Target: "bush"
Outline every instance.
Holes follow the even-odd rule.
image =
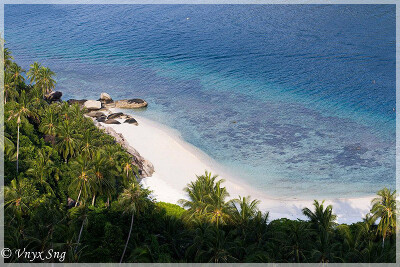
[[[161,208],[165,210],[167,216],[175,217],[180,219],[185,211],[185,209],[184,209],[178,205],[164,202],[157,202],[156,205]]]

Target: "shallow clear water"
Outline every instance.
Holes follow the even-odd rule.
[[[101,92],[108,92],[115,99],[141,97],[149,102],[149,108],[139,114],[179,130],[185,140],[200,148],[245,181],[271,195],[300,197],[315,196],[339,197],[360,196],[376,193],[382,186],[395,186],[395,54],[395,6],[355,5],[119,5],[103,6],[85,5],[5,5],[5,38],[17,61],[26,69],[36,59],[57,72],[58,89],[63,92],[65,98],[98,98]]]

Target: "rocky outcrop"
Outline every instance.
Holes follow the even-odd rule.
[[[74,99],[70,99],[66,102],[70,105],[72,105],[77,103],[78,104],[82,106],[84,105],[84,103],[88,100],[84,99],[80,100]]]
[[[110,124],[122,124],[120,122],[114,119],[108,119],[103,123]]]
[[[53,92],[52,92],[44,96],[44,99],[49,102],[61,101],[62,94],[63,93],[59,91],[55,91]]]
[[[122,108],[131,109],[147,107],[148,103],[145,101],[141,99],[130,99],[128,100],[119,100],[115,101],[115,107],[118,108]]]
[[[102,102],[102,107],[107,109],[111,108],[115,108],[116,106],[115,102],[114,101],[108,102],[104,101],[100,101]]]
[[[154,172],[154,168],[153,164],[141,156],[137,150],[130,146],[128,142],[124,138],[122,134],[116,132],[113,128],[109,127],[102,126],[101,124],[95,121],[94,120],[94,124],[100,129],[103,129],[106,133],[115,138],[116,142],[120,144],[130,155],[132,155],[133,164],[137,166],[139,170],[139,174],[140,178],[149,177],[151,177]]]
[[[108,116],[107,118],[110,119],[114,119],[119,118],[124,115],[122,112],[116,112],[118,113],[113,113]]]
[[[107,101],[112,101],[112,100],[111,96],[107,93],[103,92],[102,94],[101,92],[100,99],[100,100]]]
[[[102,117],[97,117],[97,122],[104,122],[108,119],[107,118],[106,116],[100,116]]]
[[[101,93],[100,98],[98,101],[100,101],[102,106],[102,108],[110,108],[115,107],[115,103],[114,102],[110,96],[109,94],[105,93]]]
[[[92,111],[88,113],[85,115],[93,118],[97,118],[95,119],[99,122],[105,122],[107,119],[107,115],[100,111]]]
[[[92,111],[90,112],[85,115],[96,118],[106,116],[103,112],[97,111]]]
[[[90,100],[82,99],[84,100],[70,99],[66,102],[71,105],[77,103],[83,106],[90,111],[91,110],[107,109],[112,108],[117,108],[134,109],[147,107],[148,103],[142,99],[130,99],[120,100],[114,101],[108,93],[103,92],[98,100]],[[57,98],[59,93],[61,94],[59,97],[63,94],[57,91],[53,93],[58,93],[53,97]]]
[[[84,107],[89,110],[97,110],[101,109],[102,106],[100,101],[92,100],[88,100],[84,103]]]
[[[137,123],[136,119],[132,118],[129,118],[125,120],[124,123],[134,124],[134,125],[138,126],[138,121]]]

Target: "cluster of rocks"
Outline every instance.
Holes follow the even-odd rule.
[[[142,108],[147,107],[148,103],[145,100],[141,99],[130,99],[118,100],[114,101],[110,96],[109,94],[105,93],[101,93],[100,98],[97,100],[88,100],[84,99],[80,100],[75,99],[71,99],[67,101],[70,104],[79,103],[77,104],[83,105],[86,109],[90,111],[104,109],[112,108],[133,109]]]
[[[91,111],[85,115],[93,118],[97,120],[97,122],[101,122],[107,124],[120,124],[122,123],[116,119],[120,119],[124,120],[123,123],[127,123],[131,124],[138,125],[138,122],[132,116],[122,113],[123,112],[112,113],[109,111],[104,110],[102,111]]]
[[[118,100],[114,101],[109,94],[105,93],[101,93],[99,100],[89,100],[85,99],[79,100],[75,99],[71,99],[67,101],[70,105],[77,103],[83,107],[88,111],[87,116],[94,118],[99,122],[107,124],[122,124],[118,119],[124,120],[123,123],[127,123],[131,124],[138,125],[138,123],[134,118],[129,115],[124,114],[120,112],[116,113],[111,113],[109,108],[134,109],[147,107],[147,102],[142,99],[134,99]]]

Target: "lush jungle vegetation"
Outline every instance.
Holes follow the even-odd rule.
[[[362,221],[349,225],[337,224],[334,208],[316,200],[313,207],[304,208],[303,212],[307,220],[269,220],[269,216],[258,209],[258,201],[248,196],[244,196],[231,200],[222,180],[207,172],[189,184],[185,190],[190,198],[179,201],[181,206],[156,201],[149,196],[150,192],[140,186],[136,179],[137,168],[132,164],[131,156],[122,149],[112,138],[96,128],[90,119],[85,117],[79,105],[69,105],[65,102],[48,103],[43,98],[56,87],[55,73],[35,61],[27,71],[15,63],[9,50],[4,49],[5,83],[4,114],[4,178],[5,246],[13,251],[24,248],[28,251],[53,251],[66,252],[64,262],[389,262],[395,262],[395,231],[396,227],[395,192],[385,188],[379,191],[370,213]],[[7,261],[14,262],[25,262],[29,260],[12,255]],[[58,262],[55,258],[46,260]]]

